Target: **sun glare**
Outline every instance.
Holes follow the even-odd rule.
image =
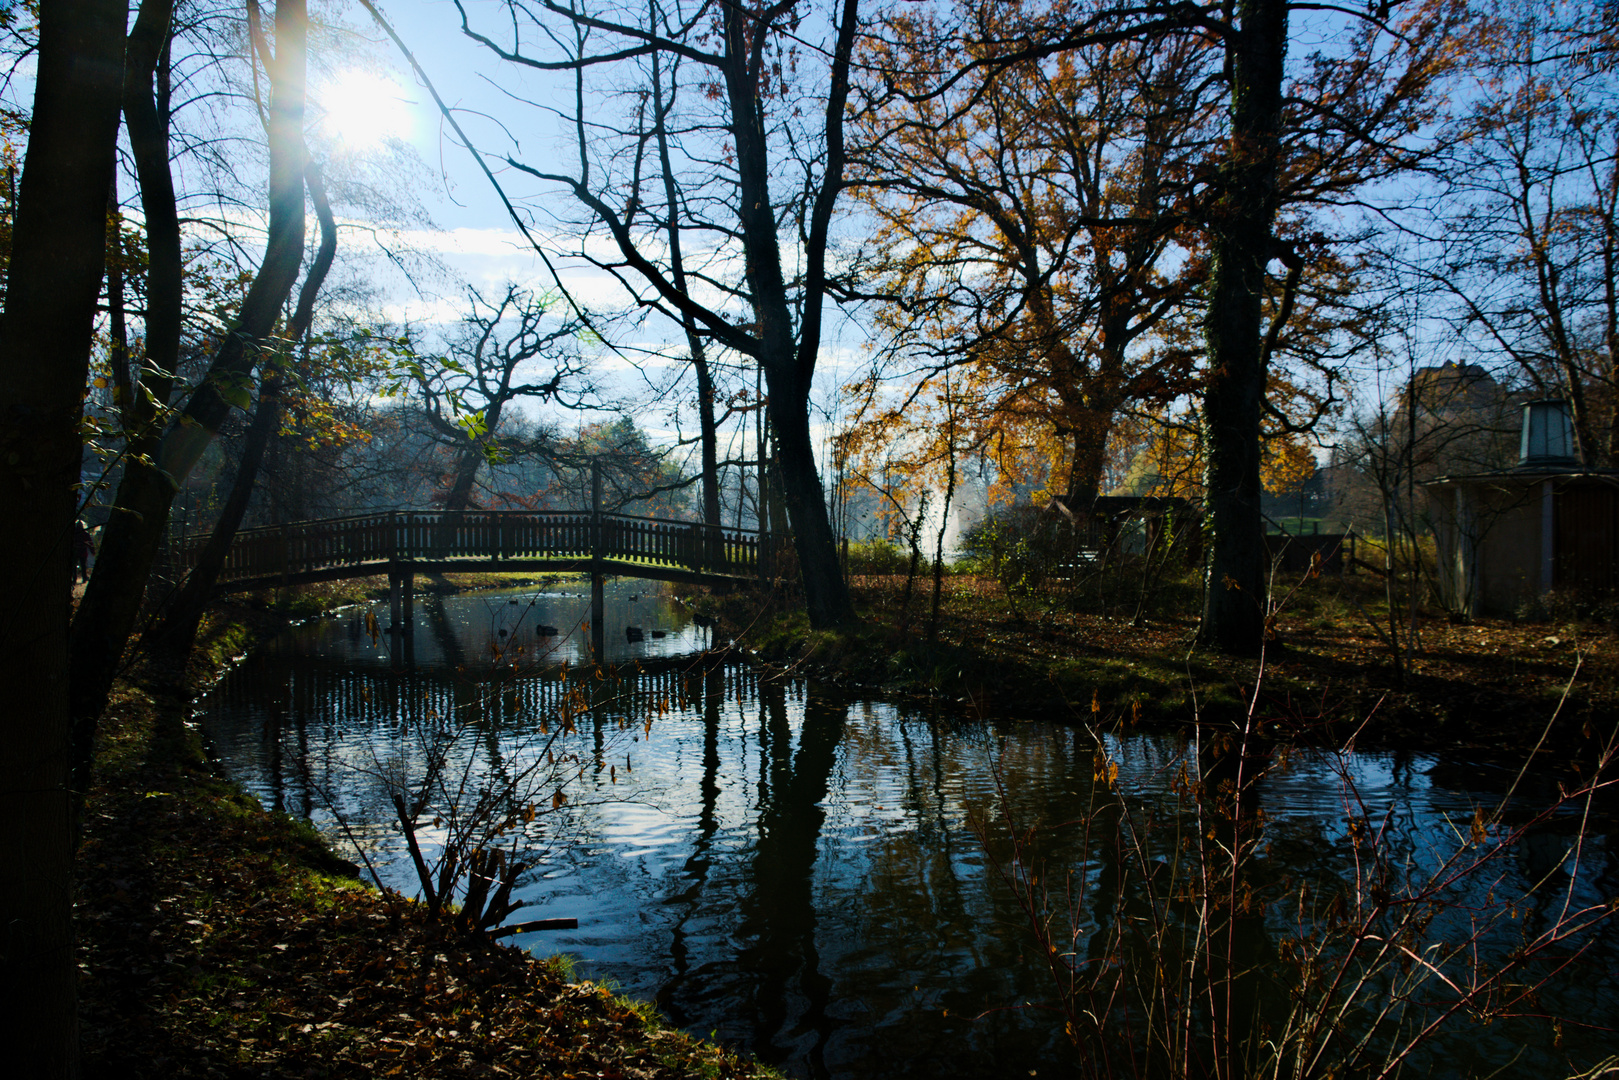
[[[340,74],[319,93],[319,102],[324,114],[321,123],[327,133],[353,148],[370,147],[390,138],[404,138],[409,135],[412,123],[411,109],[403,90],[386,76],[363,70],[353,69]]]

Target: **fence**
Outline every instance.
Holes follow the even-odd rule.
[[[468,562],[581,562],[607,560],[723,577],[754,577],[761,572],[761,538],[757,531],[708,526],[698,523],[609,513],[500,511],[419,512],[395,511],[242,530],[237,534],[218,581],[222,583],[303,575],[347,566],[368,567],[378,564]],[[193,567],[207,536],[180,539],[175,555],[183,568]]]

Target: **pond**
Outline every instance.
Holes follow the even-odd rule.
[[[740,666],[698,671],[678,657],[701,647],[704,632],[646,583],[620,582],[609,593],[607,677],[587,670],[586,590],[462,595],[418,603],[411,661],[393,656],[362,608],[296,629],[234,670],[202,705],[206,735],[229,773],[267,806],[306,816],[363,857],[386,884],[414,893],[417,882],[391,802],[432,770],[466,801],[488,790],[504,801],[506,834],[538,862],[516,891],[525,904],[507,921],[575,917],[579,928],[514,938],[537,954],[568,953],[580,972],[656,1005],[679,1026],[747,1049],[794,1077],[1083,1075],[1047,959],[1062,955],[1126,989],[1103,1010],[1120,1041],[1153,1029],[1151,1005],[1197,989],[1142,977],[1142,957],[1192,955],[1199,925],[1194,855],[1228,841],[1229,822],[1187,795],[1186,750],[1175,738],[1145,735],[1092,737],[1082,725],[1007,718],[971,719],[852,697],[804,679],[764,680]],[[1297,972],[1304,941],[1321,942],[1317,968],[1339,964],[1356,909],[1331,900],[1360,875],[1365,895],[1450,873],[1427,897],[1409,949],[1381,966],[1344,966],[1363,981],[1338,1022],[1353,1031],[1391,1001],[1445,1002],[1443,984],[1417,977],[1439,961],[1434,939],[1459,941],[1494,911],[1504,929],[1482,942],[1481,956],[1496,964],[1579,909],[1619,894],[1619,866],[1606,820],[1589,823],[1581,846],[1574,806],[1464,877],[1447,858],[1477,854],[1553,798],[1549,782],[1529,782],[1499,824],[1485,815],[1517,774],[1405,754],[1275,759],[1245,816],[1261,822],[1229,946],[1242,971]],[[1611,936],[1594,936],[1578,970],[1514,1012],[1556,1011],[1567,1018],[1557,1047],[1549,1024],[1502,1015],[1487,1027],[1462,1019],[1451,1037],[1413,1058],[1414,1075],[1562,1075],[1603,1055],[1619,1012],[1619,955]],[[1243,979],[1231,997],[1258,1044],[1286,1027],[1289,1000],[1269,976]],[[1007,874],[1040,875],[1056,953],[1044,947]],[[417,833],[425,852],[444,842],[453,807],[430,806]]]

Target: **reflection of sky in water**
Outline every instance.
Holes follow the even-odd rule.
[[[586,974],[607,977],[692,1030],[738,1043],[796,1075],[1060,1076],[1071,1071],[1071,1053],[1048,1012],[1049,987],[1032,956],[1024,918],[989,860],[1008,857],[1004,826],[985,849],[973,824],[1000,818],[995,761],[1007,809],[1020,825],[1042,825],[1030,849],[1057,887],[1084,887],[1079,949],[1120,903],[1128,915],[1137,876],[1122,851],[1110,794],[1094,785],[1095,750],[1082,731],[1039,723],[960,724],[877,703],[851,701],[799,682],[770,684],[744,672],[643,674],[630,681],[562,680],[527,654],[514,673],[463,663],[391,673],[381,655],[346,663],[307,644],[252,657],[209,698],[206,728],[231,772],[262,799],[332,825],[334,808],[373,845],[392,882],[410,888],[379,776],[392,764],[418,760],[436,732],[459,731],[451,758],[455,769],[509,775],[550,750],[567,782],[568,808],[538,817],[528,834],[547,859],[520,893],[529,904],[512,919],[576,916],[579,930],[520,938],[535,951],[573,953]],[[1460,823],[1512,781],[1407,755],[1359,755],[1343,767],[1331,757],[1302,755],[1266,779],[1260,801],[1269,819],[1260,871],[1321,884],[1346,881],[1355,872],[1344,819],[1392,810],[1390,838],[1412,873],[1434,868],[1450,849],[1447,817]],[[1109,741],[1131,820],[1146,828],[1148,860],[1168,867],[1191,820],[1171,790],[1181,754],[1174,740],[1135,736]],[[1468,1025],[1416,1072],[1467,1076],[1542,1043],[1543,1028],[1500,1022],[1486,1029]],[[1593,1020],[1615,1016],[1614,951],[1604,942],[1599,966],[1548,1004]],[[1562,873],[1568,835],[1554,829],[1497,865],[1499,896],[1533,876]],[[472,657],[517,621],[503,598],[475,597],[447,621],[467,627],[457,646]],[[1603,879],[1576,892],[1580,901],[1619,892],[1607,836],[1588,845]],[[1294,928],[1280,904],[1247,944],[1262,955]],[[594,705],[561,735],[557,709],[575,691]],[[1606,1044],[1565,1027],[1565,1044],[1576,1057]],[[1555,1064],[1538,1056],[1508,1075],[1539,1076]],[[538,617],[562,627],[563,597]],[[548,770],[535,798],[545,809],[554,778]],[[1515,927],[1548,917],[1531,903]],[[1452,898],[1474,904],[1484,897],[1463,887]]]
[[[420,667],[486,665],[503,660],[524,665],[578,663],[590,658],[590,595],[587,581],[538,590],[526,589],[489,591],[440,597],[420,593],[415,600],[412,660]],[[688,612],[657,592],[659,583],[627,579],[607,584],[604,631],[608,662],[686,655],[707,645],[707,632],[691,624]],[[366,630],[366,615],[373,614],[380,630],[390,623],[386,600],[348,609],[334,618],[302,627],[276,647],[299,655],[360,665],[391,664],[387,634],[373,642]],[[641,631],[642,641],[630,641],[630,628]]]

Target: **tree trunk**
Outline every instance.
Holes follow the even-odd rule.
[[[933,591],[928,633],[928,643],[931,649],[937,642],[938,630],[942,593],[944,542],[949,525],[949,519],[957,477],[957,460],[955,406],[950,397],[950,390],[948,380],[945,386],[945,401],[947,412],[947,471],[941,521],[936,540],[933,573]]]
[[[124,402],[129,458],[143,457],[156,452],[161,410],[169,404],[178,365],[182,329],[183,267],[181,227],[170,163],[169,44],[174,0],[145,0],[129,38],[123,90],[125,120],[135,163],[147,238],[148,255],[144,355],[140,380],[144,391]]]
[[[305,0],[279,0],[275,15],[275,58],[268,66],[272,83],[268,131],[270,152],[269,233],[265,257],[248,291],[237,323],[220,345],[206,377],[191,396],[181,416],[167,427],[153,464],[129,460],[104,535],[96,569],[74,621],[70,649],[73,685],[75,775],[81,785],[87,781],[94,730],[141,608],[145,590],[177,490],[218,431],[260,355],[296,278],[303,251],[304,224],[302,123],[304,107],[307,23]]]
[[[774,435],[782,498],[786,505],[800,567],[810,622],[816,629],[848,625],[856,619],[838,561],[836,545],[815,460],[808,419],[808,386],[779,386],[770,368],[765,368],[769,389],[769,417]]]
[[[127,6],[105,0],[55,0],[41,6],[37,69],[29,144],[16,205],[4,320],[0,320],[0,501],[8,517],[0,535],[0,560],[10,580],[0,624],[0,675],[7,692],[0,770],[0,812],[6,821],[0,852],[0,1039],[12,1074],[43,1079],[78,1075],[76,971],[71,920],[73,828],[70,783],[70,715],[67,649],[73,567],[71,547],[82,451],[79,428],[96,300],[106,252],[107,193],[112,182]]]
[[[816,464],[809,426],[809,394],[818,352],[819,306],[824,300],[824,280],[806,285],[805,306],[815,305],[813,316],[806,310],[798,342],[794,340],[794,321],[782,269],[777,219],[769,188],[769,149],[758,98],[758,49],[751,12],[726,6],[723,16],[726,44],[726,81],[735,149],[739,201],[737,209],[747,261],[747,279],[758,332],[757,361],[763,370],[769,393],[768,414],[774,433],[785,501],[800,566],[811,625],[820,630],[854,623],[855,613],[838,562],[836,545]],[[824,256],[824,221],[841,180],[842,148],[840,140],[828,149],[828,165],[817,200],[812,233],[820,229],[819,248]],[[833,79],[846,79],[849,43],[854,29],[854,0],[845,0],[839,47],[842,69]],[[841,122],[841,95],[836,86],[828,109],[829,125]],[[811,253],[819,246],[812,236]]]
[[[1106,445],[1113,421],[1113,409],[1090,408],[1082,413],[1071,435],[1072,459],[1064,497],[1066,505],[1076,514],[1087,513],[1101,492],[1102,479],[1106,461]]]
[[[152,640],[155,646],[182,660],[192,648],[199,623],[253,495],[262,462],[281,425],[281,395],[284,381],[279,370],[266,361],[258,404],[242,452],[232,489],[204,548]],[[306,171],[307,186],[321,226],[321,244],[306,278],[286,337],[291,344],[304,342],[313,320],[315,302],[335,257],[337,238],[335,221],[318,168],[312,163]]]
[[[721,524],[722,518],[718,473],[717,434],[715,411],[715,387],[701,338],[692,331],[687,338],[692,348],[692,361],[697,374],[701,452],[703,519],[706,525],[716,528]]]
[[[1233,75],[1230,140],[1210,223],[1211,259],[1205,332],[1208,370],[1203,399],[1203,437],[1205,449],[1206,526],[1210,543],[1200,643],[1233,654],[1254,655],[1262,646],[1266,622],[1265,554],[1260,507],[1260,445],[1261,411],[1266,379],[1261,327],[1266,268],[1273,250],[1272,229],[1278,205],[1281,105],[1287,30],[1286,0],[1239,0],[1240,27],[1231,43]]]
[[[468,438],[466,443],[458,449],[452,483],[444,499],[443,510],[448,513],[460,512],[469,508],[477,474],[485,459],[482,446],[475,440]]]

